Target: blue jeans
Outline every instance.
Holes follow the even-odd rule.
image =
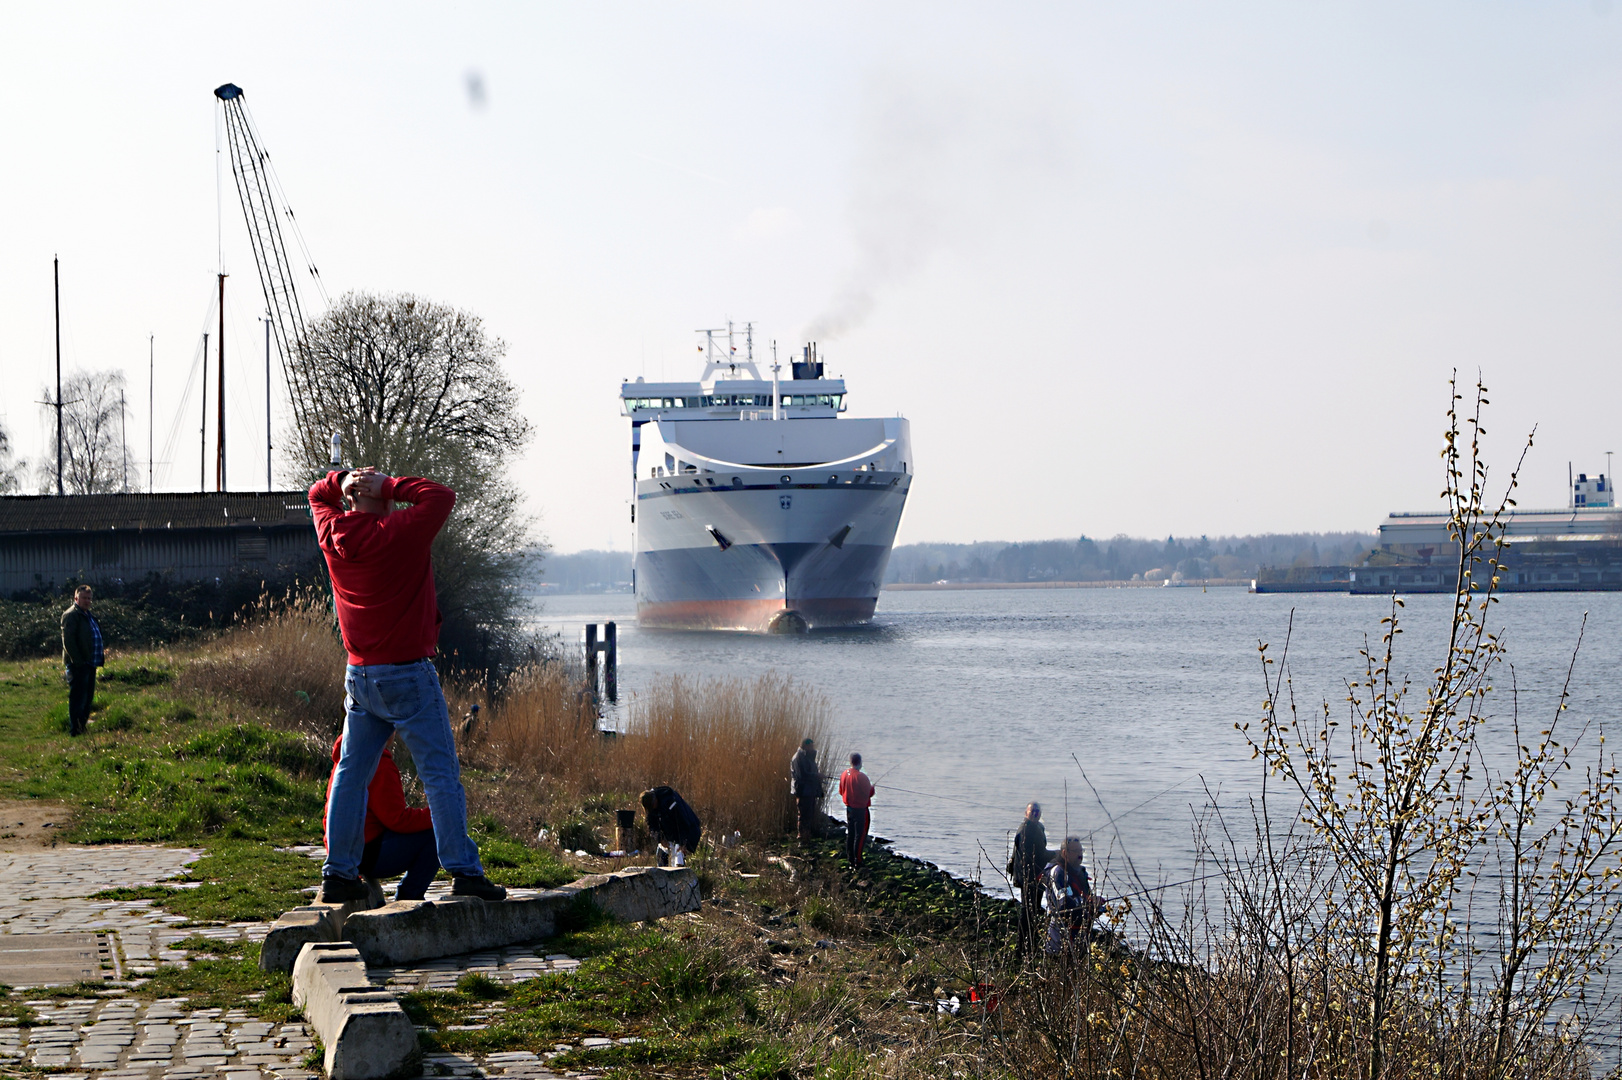
[[[467,833],[466,800],[446,705],[434,667],[427,659],[408,664],[346,667],[346,715],[342,752],[332,780],[326,823],[328,850],[322,876],[357,879],[363,850],[367,790],[389,736],[397,732],[412,755],[429,803],[439,864],[456,876],[483,876],[477,848]]]
[[[378,880],[405,873],[397,889],[396,900],[422,900],[440,867],[436,854],[434,837],[431,830],[413,833],[399,833],[386,830],[379,839],[376,860],[367,870],[368,876]]]

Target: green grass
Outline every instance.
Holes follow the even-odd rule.
[[[58,664],[40,661],[0,664],[0,798],[65,803],[71,810],[61,837],[70,843],[155,842],[201,846],[208,852],[185,879],[203,883],[193,890],[156,887],[114,890],[104,895],[118,899],[150,898],[197,921],[266,919],[307,901],[301,890],[319,881],[319,864],[302,856],[280,853],[273,848],[320,839],[328,759],[310,739],[243,720],[219,703],[176,696],[171,662],[150,655],[112,661],[103,672],[87,735],[73,740],[67,736],[65,691]]]
[[[95,895],[99,899],[124,900],[151,899],[175,914],[184,915],[195,922],[273,920],[286,910],[308,903],[311,898],[301,890],[320,882],[319,863],[302,855],[276,851],[263,844],[224,840],[211,846],[208,855],[199,860],[181,882],[202,882],[194,888],[178,889],[165,886],[150,886],[107,890]]]
[[[546,948],[585,958],[576,973],[549,975],[508,987],[477,975],[464,976],[454,991],[409,993],[401,1001],[414,1022],[442,1029],[422,1034],[424,1050],[483,1053],[540,1046],[595,1036],[640,1038],[641,1042],[573,1051],[555,1059],[554,1068],[623,1070],[627,1076],[644,1076],[649,1069],[722,1070],[726,1076],[786,1076],[787,1056],[759,1029],[764,1017],[757,1003],[757,975],[739,966],[724,950],[662,930],[627,926],[599,918],[588,927],[551,939]],[[495,1003],[503,1010],[479,1031],[445,1031],[445,1026],[466,1023],[471,1014],[485,1014]]]
[[[259,944],[243,941],[222,942],[194,936],[178,944],[190,953],[212,955],[214,959],[192,959],[188,967],[164,966],[135,992],[146,999],[186,997],[190,1008],[244,1008],[264,1019],[280,1023],[299,1015],[291,1003],[291,985],[288,973],[260,971],[259,964]],[[248,1000],[250,995],[263,995],[256,1000]]]
[[[302,890],[319,882],[319,864],[302,856],[274,851],[274,847],[320,841],[330,750],[315,740],[254,722],[227,703],[177,694],[174,688],[175,662],[163,656],[141,654],[112,661],[103,670],[87,735],[73,740],[67,736],[66,687],[55,661],[0,663],[0,798],[65,803],[72,809],[61,838],[72,843],[156,842],[201,846],[209,852],[182,881],[202,883],[196,888],[144,887],[111,890],[100,895],[110,899],[153,899],[169,910],[198,922],[270,919],[309,900]],[[474,820],[471,829],[492,880],[513,887],[556,887],[579,876],[553,852],[528,848],[490,818]]]
[[[496,883],[519,888],[553,888],[577,879],[581,871],[564,863],[554,851],[530,848],[512,837],[508,831],[491,817],[478,817],[470,822],[469,831],[478,846],[487,877]]]

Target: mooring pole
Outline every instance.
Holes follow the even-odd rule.
[[[597,632],[598,628],[595,623],[589,623],[585,625],[584,636],[584,646],[587,684],[594,699],[599,695],[599,684],[597,668],[597,657],[598,647]]]
[[[613,621],[608,621],[604,628],[605,639],[604,684],[606,699],[612,703],[617,703],[617,624]]]

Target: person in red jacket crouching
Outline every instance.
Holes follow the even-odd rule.
[[[436,854],[430,809],[407,806],[400,773],[389,748],[385,746],[376,771],[368,787],[364,831],[364,847],[358,868],[363,878],[379,880],[405,874],[396,891],[395,900],[422,900],[440,867]],[[334,777],[341,754],[343,739],[341,734],[333,747]]]
[[[441,624],[430,558],[430,546],[452,512],[456,495],[448,487],[417,477],[394,478],[369,467],[331,473],[311,487],[309,496],[318,542],[328,564],[338,619],[348,657],[345,682],[347,707],[341,750],[331,779],[326,817],[327,857],[322,869],[321,902],[339,904],[365,898],[368,890],[360,877],[364,849],[367,793],[390,738],[397,733],[410,751],[427,796],[438,862],[453,876],[452,894],[495,901],[505,899],[505,889],[486,879],[476,846],[467,833],[466,799],[445,701],[432,660]]]

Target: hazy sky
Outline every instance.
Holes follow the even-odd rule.
[[[263,307],[228,169],[216,202],[216,85],[239,83],[331,297],[353,289],[413,292],[477,312],[501,339],[537,435],[513,469],[558,550],[628,545],[629,429],[616,407],[621,377],[697,378],[694,328],[754,319],[759,342],[791,349],[813,332],[850,390],[851,415],[908,415],[918,470],[901,542],[1373,528],[1387,511],[1434,506],[1449,369],[1487,376],[1494,458],[1507,467],[1525,430],[1539,424],[1521,505],[1564,505],[1566,469],[1604,471],[1622,387],[1622,10],[1582,3],[1016,5],[877,4],[359,5],[190,6],[10,5],[0,51],[0,418],[29,458],[45,456],[48,426],[36,402],[52,372],[51,256],[62,257],[64,366],[127,370],[132,450],[146,470],[148,334],[155,335],[158,487],[195,489],[198,467],[196,365],[222,242],[231,295],[227,333],[231,487],[264,485]]]

